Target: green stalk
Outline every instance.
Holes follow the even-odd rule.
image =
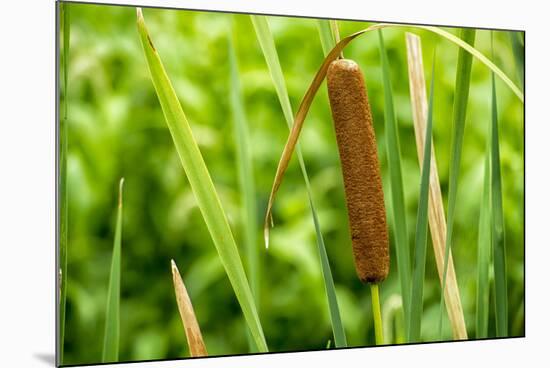
[[[194,138],[193,133],[158,54],[148,33],[140,7],[137,11],[137,24],[140,38],[150,75],[177,152],[203,217],[222,263],[241,307],[244,316],[259,352],[267,352],[268,350],[263,331],[255,305],[254,300],[230,226],[199,148]]]
[[[413,274],[412,293],[410,307],[410,315],[408,319],[410,325],[408,329],[408,341],[413,343],[421,340],[421,323],[423,308],[423,290],[425,274],[427,242],[428,222],[428,205],[430,178],[432,133],[433,113],[434,80],[435,72],[435,52],[434,52],[430,90],[427,121],[421,178],[419,202],[416,228],[415,247],[415,260],[413,270]]]
[[[493,210],[492,224],[493,228],[492,239],[495,282],[496,324],[496,333],[498,337],[506,337],[508,334],[508,301],[506,275],[506,253],[505,244],[504,221],[502,199],[502,185],[500,163],[497,98],[496,94],[495,77],[494,73],[491,73],[492,89],[492,118],[491,141],[491,202]]]
[[[375,334],[375,339],[376,345],[384,345],[384,336],[383,332],[381,311],[380,304],[379,291],[378,284],[370,284],[371,294],[371,298],[373,311],[373,315]]]
[[[490,289],[489,272],[491,248],[491,234],[492,230],[491,219],[491,202],[490,198],[491,188],[490,172],[491,138],[491,126],[489,124],[487,144],[484,166],[484,180],[480,211],[478,239],[477,276],[476,313],[476,337],[481,338],[488,337],[489,299]]]
[[[231,33],[228,37],[228,49],[230,72],[230,101],[235,141],[235,147],[237,152],[236,159],[239,177],[239,186],[241,194],[241,201],[242,235],[243,233],[246,253],[246,260],[248,278],[256,306],[259,314],[260,299],[259,276],[259,248],[256,242],[256,236],[258,229],[256,214],[257,212],[257,205],[255,197],[256,190],[253,175],[253,166],[248,127],[238,70],[238,65],[235,47],[235,40],[234,23],[231,22]],[[254,351],[255,346],[249,333],[249,343],[251,351]]]
[[[346,347],[347,343],[345,333],[340,314],[331,270],[317,214],[313,200],[312,192],[307,172],[299,144],[297,144],[296,151],[298,158],[300,167],[304,180],[309,203],[316,234],[317,246],[321,264],[321,269],[324,282],[334,339],[334,343],[336,347]],[[280,63],[274,41],[266,17],[262,16],[251,16],[258,40],[267,63],[285,119],[289,128],[293,126],[293,114]]]
[[[404,335],[408,336],[407,328],[411,324],[407,321],[410,316],[411,286],[411,277],[410,252],[409,248],[404,195],[401,162],[401,156],[397,122],[395,115],[389,65],[383,39],[382,31],[378,30],[381,57],[384,92],[384,98],[385,134],[388,163],[390,178],[391,200],[392,224],[395,241],[398,271],[400,279],[400,283],[406,330]]]
[[[63,78],[62,83],[63,100],[62,104],[63,112],[63,117],[60,121],[59,125],[60,129],[59,184],[60,202],[60,237],[59,241],[60,255],[60,281],[60,296],[59,319],[60,326],[59,335],[59,346],[60,350],[59,361],[63,365],[66,311],[67,287],[67,269],[68,259],[67,255],[68,231],[68,198],[67,175],[68,125],[67,118],[68,120],[68,64],[70,41],[70,15],[68,3],[59,2],[60,25],[63,41],[63,54],[61,60],[61,64]]]
[[[459,49],[456,77],[454,102],[453,105],[452,126],[451,155],[449,177],[448,209],[447,214],[447,228],[442,286],[440,302],[439,327],[439,333],[442,337],[442,319],[444,308],[444,291],[446,282],[448,267],[448,262],[453,232],[456,201],[461,155],[464,133],[465,122],[470,83],[471,68],[472,62],[472,55],[463,48]],[[473,46],[475,39],[475,29],[469,29],[463,28],[460,32],[460,38],[467,43]]]
[[[122,178],[119,183],[118,206],[115,235],[113,247],[111,267],[107,297],[106,314],[105,329],[102,360],[103,363],[118,361],[120,328],[120,288],[121,266],[121,240],[123,213],[123,188],[124,178]]]

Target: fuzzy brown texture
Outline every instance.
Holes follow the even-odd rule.
[[[383,193],[375,135],[365,84],[360,68],[353,60],[339,59],[330,64],[327,75],[327,86],[341,162],[346,200],[356,271],[361,281],[368,283],[375,283],[383,281],[389,273],[389,244]]]

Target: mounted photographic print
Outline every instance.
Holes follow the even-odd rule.
[[[57,359],[59,366],[319,350],[525,336],[524,259],[524,35],[522,31],[311,18],[68,2],[57,2],[58,167],[58,252]]]

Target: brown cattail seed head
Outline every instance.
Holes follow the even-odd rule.
[[[328,68],[327,77],[328,93],[332,112],[342,168],[345,193],[355,264],[358,276],[363,282],[376,283],[385,279],[389,271],[389,247],[385,208],[375,135],[365,84],[360,68],[353,60],[340,59],[332,62]]]

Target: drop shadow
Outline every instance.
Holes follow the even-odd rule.
[[[55,354],[47,353],[34,353],[33,357],[40,361],[47,364],[52,367],[56,367],[56,363]]]

